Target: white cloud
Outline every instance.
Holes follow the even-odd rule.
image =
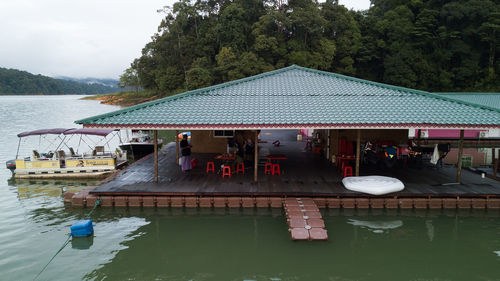
[[[145,1],[123,0],[108,0],[104,1],[92,0],[83,1],[79,0],[72,1],[62,0],[20,0],[14,1],[0,0],[0,38],[1,42],[0,53],[0,66],[19,69],[51,76],[56,75],[79,77],[106,77],[117,78],[130,63],[141,54],[141,50],[155,32],[164,14],[157,13],[158,9],[175,1],[172,0],[149,0]]]
[[[370,0],[339,0],[339,4],[341,4],[345,6],[349,9],[360,10],[367,10],[370,6]]]

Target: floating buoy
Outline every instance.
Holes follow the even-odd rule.
[[[89,236],[93,234],[93,229],[92,220],[81,220],[74,223],[71,227],[71,235],[74,237],[85,237]]]

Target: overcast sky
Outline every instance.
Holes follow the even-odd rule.
[[[50,76],[65,76],[81,78],[89,77],[104,78],[118,78],[134,59],[140,56],[141,50],[155,32],[163,16],[156,11],[166,5],[172,5],[176,0],[29,0],[0,0],[0,67],[13,68],[27,71],[32,73]],[[339,2],[349,8],[358,10],[368,9],[370,0],[340,0]]]

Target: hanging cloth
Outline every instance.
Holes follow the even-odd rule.
[[[439,155],[438,144],[435,144],[434,150],[432,155],[430,161],[431,164],[435,165],[437,164],[439,159]]]

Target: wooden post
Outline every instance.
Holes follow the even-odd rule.
[[[361,134],[361,130],[359,129],[357,129],[357,133],[356,150],[356,155],[355,172],[355,176],[359,176],[359,172],[360,158],[360,152],[361,154],[360,148],[361,142],[360,138]]]
[[[158,131],[156,130],[154,130],[154,182],[157,183],[158,183],[158,139]]]
[[[456,182],[459,183],[461,182],[461,172],[463,148],[463,143],[464,133],[464,129],[460,130],[460,137],[459,141],[457,165],[457,173]]]
[[[254,181],[257,182],[258,180],[258,131],[255,131],[254,146]]]
[[[331,156],[330,153],[331,155],[331,129],[328,129],[328,133],[327,148],[327,154],[326,156],[327,160],[330,160]]]
[[[177,129],[175,132],[176,149],[176,165],[178,165],[179,161],[179,140],[178,136],[179,132]]]
[[[498,150],[498,156],[496,157],[494,167],[493,166],[494,172],[493,170],[493,175],[495,178],[496,180],[497,176],[497,173],[499,165],[500,154],[500,150]],[[495,154],[496,153],[493,153],[493,158]]]

